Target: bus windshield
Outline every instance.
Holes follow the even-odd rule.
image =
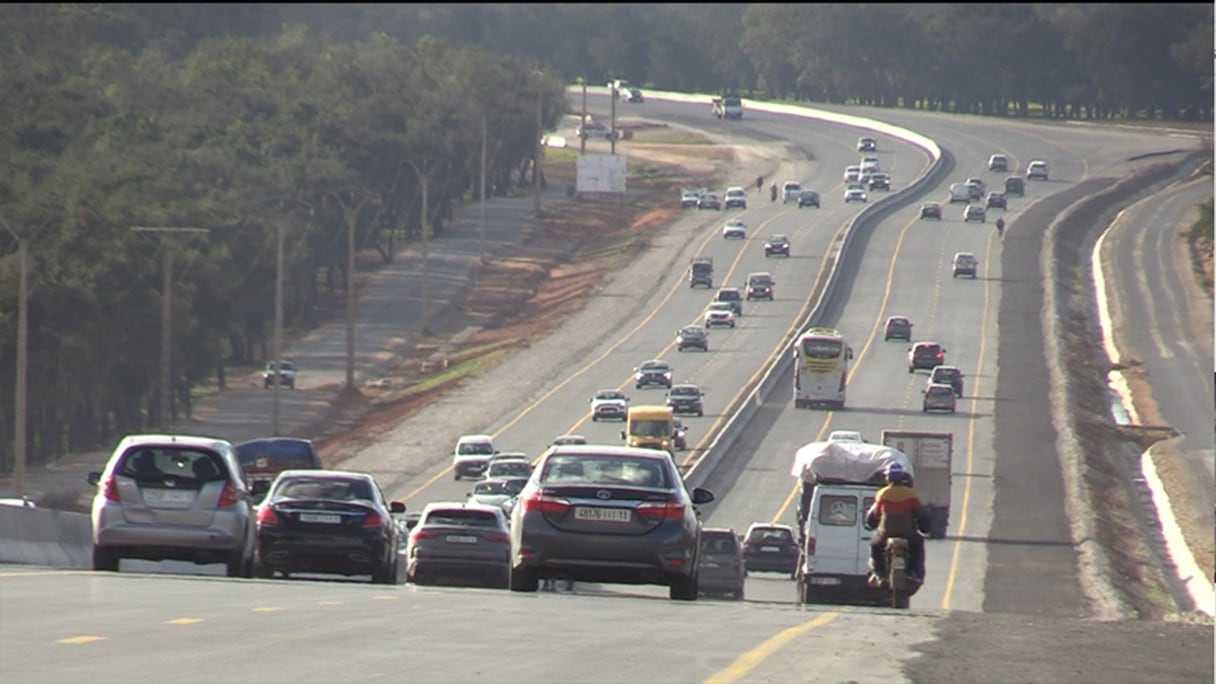
[[[801,346],[803,354],[808,358],[821,359],[835,359],[841,356],[843,346],[842,341],[813,339],[803,340]]]
[[[659,437],[671,436],[671,425],[669,421],[665,420],[652,420],[636,420],[631,423],[630,430],[630,434],[636,436]]]

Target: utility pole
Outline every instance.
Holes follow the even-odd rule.
[[[542,104],[543,82],[538,78],[544,75],[539,71],[535,71],[534,75],[538,77],[537,84],[536,139],[535,145],[533,178],[534,192],[534,210],[537,217],[541,216],[541,189],[540,180],[543,149],[542,144],[543,131]]]
[[[171,424],[172,388],[171,346],[172,324],[172,293],[174,258],[173,244],[164,244],[161,319],[160,368],[160,388],[158,400],[158,413],[155,424],[168,432]],[[208,234],[208,229],[184,227],[130,227],[132,232],[154,233],[169,237],[181,235],[190,236]]]
[[[585,77],[580,77],[579,80],[582,86],[582,113],[580,121],[580,124],[586,124],[587,120],[587,85]],[[580,136],[580,156],[585,154],[587,140],[586,136]]]
[[[481,176],[480,181],[479,234],[479,250],[480,264],[486,264],[485,241],[486,199],[487,153],[487,140],[488,136],[486,115],[482,115],[482,139],[480,161]]]
[[[611,115],[610,138],[610,153],[615,155],[615,151],[617,139],[616,116],[616,105],[619,95],[615,79],[611,85]]]
[[[429,220],[428,201],[430,176],[438,169],[440,165],[423,158],[423,166],[425,170],[412,160],[407,160],[418,176],[420,187],[421,203],[420,229],[422,240],[422,248],[423,270],[421,324],[422,335],[428,334],[430,301],[429,292],[430,285],[429,270]],[[482,198],[482,222],[484,226],[484,163],[483,161]]]
[[[23,235],[0,217],[0,221],[8,232],[18,240],[19,268],[18,315],[15,402],[14,448],[14,480],[15,496],[22,497],[25,493],[27,437],[27,417],[28,395],[27,383],[28,369],[28,297],[29,241],[53,221],[49,219],[32,233]]]
[[[272,347],[272,357],[274,364],[272,378],[272,436],[280,436],[280,401],[282,362],[283,306],[284,266],[285,222],[281,215],[276,219],[277,227],[276,270],[275,293],[274,297],[275,315]]]

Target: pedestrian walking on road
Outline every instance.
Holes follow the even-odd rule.
[[[1005,226],[1005,222],[1003,217],[999,217],[995,224],[998,235],[998,237],[1003,237],[1003,233]]]
[[[762,192],[763,188],[764,180],[763,174],[757,177],[755,182],[758,193]]]

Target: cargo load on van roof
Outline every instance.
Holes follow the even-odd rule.
[[[893,448],[878,444],[847,442],[812,442],[800,448],[795,455],[791,475],[809,484],[824,482],[883,485],[885,468],[893,463],[898,463],[909,473],[915,475],[911,463],[905,454]]]

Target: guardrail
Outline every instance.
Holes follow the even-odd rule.
[[[854,254],[853,246],[860,231],[872,229],[878,220],[917,199],[926,187],[937,183],[953,168],[953,158],[930,139],[917,133],[882,122],[864,118],[787,105],[745,102],[745,112],[749,110],[783,114],[831,122],[877,132],[905,141],[924,150],[931,161],[929,168],[907,186],[867,206],[852,219],[846,229],[826,283],[812,311],[798,327],[795,338],[808,328],[822,323],[822,319],[835,302],[837,285],[843,268],[851,268],[853,263],[860,260],[860,254]],[[787,372],[793,362],[792,354],[782,352],[728,420],[701,457],[686,473],[685,480],[689,487],[701,486],[705,483],[771,393],[779,388],[779,381]],[[710,96],[691,96],[674,93],[647,94],[651,99],[684,102],[699,102]]]
[[[0,512],[0,563],[16,563],[56,567],[91,568],[92,528],[90,515],[65,511],[14,506],[3,506]]]

